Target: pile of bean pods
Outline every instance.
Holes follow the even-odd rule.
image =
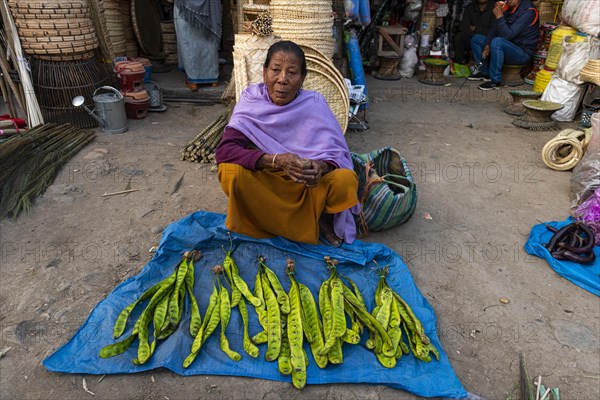
[[[559,229],[546,225],[547,229],[553,232],[554,234],[548,243],[544,245],[555,259],[572,261],[584,264],[595,261],[595,255],[593,249],[595,242],[595,237],[593,232],[589,226],[582,222],[578,221],[566,225]]]
[[[173,333],[178,326],[182,316],[186,292],[189,294],[191,309],[190,333],[195,336],[201,325],[201,317],[197,303],[193,294],[194,278],[194,261],[200,260],[201,254],[198,250],[185,253],[172,275],[148,289],[141,297],[121,311],[115,323],[113,330],[114,339],[121,337],[125,330],[129,318],[136,305],[145,300],[150,299],[148,304],[134,325],[132,333],[125,339],[102,348],[99,355],[103,358],[113,357],[126,351],[137,337],[139,342],[138,347],[137,358],[131,361],[139,365],[146,363],[154,352],[158,340],[164,340]],[[152,320],[154,329],[152,342],[148,343],[149,337],[148,333],[149,325]]]
[[[194,362],[203,345],[220,325],[220,348],[232,360],[239,361],[242,356],[230,348],[226,333],[233,307],[239,309],[243,325],[243,347],[246,353],[255,358],[261,353],[257,345],[267,343],[265,358],[268,362],[277,361],[279,371],[285,375],[291,375],[293,385],[300,390],[306,385],[308,358],[303,346],[306,338],[317,366],[324,369],[329,363],[338,364],[343,362],[342,344],[359,344],[366,327],[371,335],[364,345],[373,351],[383,367],[394,368],[397,359],[411,351],[420,360],[431,361],[430,352],[439,360],[439,354],[426,335],[423,326],[406,302],[388,286],[386,279],[388,267],[379,269],[379,281],[375,295],[376,307],[369,313],[357,284],[337,271],[338,260],[325,256],[325,263],[331,275],[320,287],[318,302],[321,318],[313,295],[308,287],[297,281],[295,273],[295,262],[288,258],[286,271],[291,283],[289,293],[285,291],[276,273],[268,267],[264,257],[258,257],[258,266],[253,293],[241,278],[230,247],[222,264],[212,268],[213,288],[203,320],[193,292],[194,280],[194,264],[201,256],[199,251],[186,252],[171,276],[153,286],[120,313],[114,327],[113,338],[118,339],[125,330],[129,317],[136,306],[143,301],[151,299],[134,326],[131,335],[124,340],[105,347],[99,352],[102,358],[113,357],[126,351],[137,337],[139,341],[138,354],[134,364],[143,364],[152,356],[158,340],[167,338],[179,326],[187,291],[190,299],[190,334],[194,338],[190,353],[184,361],[183,367],[187,368]],[[251,338],[249,332],[249,319],[247,302],[253,305],[263,330]],[[153,341],[149,343],[148,325],[152,321],[154,325]]]
[[[371,336],[366,343],[367,348],[374,350],[378,360],[384,367],[393,368],[396,364],[396,360],[409,353],[409,348],[402,339],[404,330],[410,349],[416,358],[427,362],[431,361],[430,352],[439,360],[439,353],[425,333],[423,325],[417,318],[408,304],[395,292],[388,285],[386,280],[389,270],[387,266],[379,270],[379,282],[375,294],[376,307],[372,310],[372,315],[386,331],[391,343],[391,347],[386,337],[380,337],[377,332],[371,331]]]
[[[339,364],[343,362],[342,343],[358,344],[365,327],[374,335],[378,335],[386,344],[386,348],[392,348],[392,343],[390,337],[379,321],[370,314],[365,304],[362,296],[356,284],[348,278],[340,275],[337,270],[338,260],[325,256],[326,265],[330,272],[330,276],[321,286],[319,293],[319,306],[323,322],[323,328],[325,343],[318,351],[318,355],[326,355],[332,364]],[[346,313],[351,321],[351,327],[347,327]],[[344,284],[344,280],[350,284],[351,288]]]

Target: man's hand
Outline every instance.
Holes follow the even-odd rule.
[[[496,19],[499,19],[503,17],[504,11],[505,2],[503,1],[499,1],[495,3],[493,10],[493,14],[495,15]]]
[[[474,32],[476,28],[476,26],[474,25],[469,25],[469,30],[472,32]]]
[[[485,45],[482,51],[482,60],[487,58],[490,52],[490,48],[489,45]]]

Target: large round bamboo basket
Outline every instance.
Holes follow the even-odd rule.
[[[47,2],[39,0],[10,0],[8,4],[13,15],[22,44],[23,49],[26,53],[35,57],[42,57],[46,60],[55,61],[68,61],[79,60],[93,56],[93,52],[99,45],[97,32],[92,20],[92,12],[87,0],[76,0]]]

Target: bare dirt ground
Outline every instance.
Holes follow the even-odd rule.
[[[382,242],[403,256],[416,282],[437,313],[439,338],[466,390],[488,399],[518,398],[518,354],[524,351],[532,375],[540,375],[547,386],[560,387],[562,399],[597,399],[600,395],[600,304],[598,298],[555,274],[544,261],[527,255],[522,248],[535,221],[563,220],[569,213],[569,173],[548,170],[540,160],[541,147],[557,132],[530,132],[511,126],[511,117],[502,112],[508,98],[507,89],[484,94],[468,82],[453,103],[449,102],[462,81],[449,88],[425,86],[407,79],[396,82],[369,81],[371,103],[369,113],[370,131],[346,134],[351,151],[364,152],[387,145],[398,147],[411,166],[419,188],[418,210],[408,223],[395,229],[371,235],[367,240]],[[210,166],[179,161],[179,150],[225,107],[177,103],[164,114],[152,114],[144,120],[132,122],[129,132],[119,135],[98,134],[96,141],[71,160],[45,195],[37,200],[31,214],[0,222],[0,348],[12,348],[0,361],[0,398],[5,399],[70,399],[93,398],[82,390],[82,376],[49,373],[40,362],[69,339],[97,303],[125,278],[137,274],[150,258],[149,247],[158,244],[163,227],[199,209],[225,213],[226,199]],[[124,376],[86,376],[88,387],[101,399],[411,399],[415,396],[382,386],[342,385],[310,386],[299,392],[286,383],[218,376],[180,377],[164,369]],[[124,196],[101,197],[102,193],[124,190],[128,185],[142,190]],[[175,184],[185,172],[182,187],[172,195]],[[501,304],[499,298],[508,298],[509,304]]]

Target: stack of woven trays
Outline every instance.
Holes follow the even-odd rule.
[[[316,48],[301,44],[307,63],[307,75],[303,84],[304,89],[321,93],[324,97],[344,132],[346,131],[348,123],[350,101],[347,87],[343,77],[326,55]],[[269,47],[281,39],[274,36],[259,36],[248,34],[236,34],[233,54],[236,94],[236,102],[240,99],[242,91],[249,86],[263,81],[263,67]]]
[[[271,0],[269,10],[272,17],[272,22],[273,34],[287,40],[291,40],[297,43],[310,46],[319,50],[328,57],[332,58],[335,51],[335,40],[333,36],[333,31],[334,19],[332,11],[332,4],[331,0],[300,0],[292,2],[288,0]]]
[[[87,59],[94,56],[94,51],[99,45],[87,0],[52,1],[32,0],[10,0],[9,5],[16,24],[24,52],[40,59],[54,61],[67,61]]]
[[[174,65],[178,64],[177,39],[175,30],[174,21],[165,21],[161,23],[161,28],[163,41],[162,52],[166,54],[166,57],[164,61],[165,65]]]

